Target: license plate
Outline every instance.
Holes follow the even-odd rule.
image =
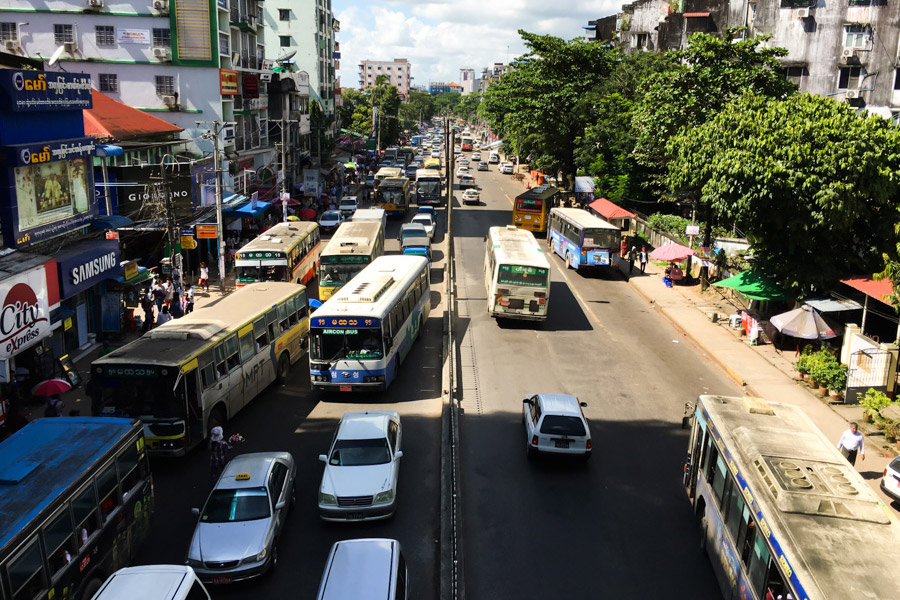
[[[213,579],[213,583],[216,584],[229,584],[233,581],[231,577],[214,577]]]
[[[348,392],[352,391],[352,386],[348,385],[340,385],[339,387],[339,391],[344,392]]]
[[[357,513],[349,513],[346,515],[346,519],[349,520],[360,520],[364,518],[364,514],[360,512],[355,512]]]
[[[556,440],[555,443],[555,447],[560,448],[569,448],[569,441],[567,440]]]

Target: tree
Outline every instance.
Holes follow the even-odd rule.
[[[429,120],[435,115],[435,107],[434,100],[430,94],[415,90],[410,90],[409,102],[400,105],[399,114],[404,128],[418,130],[418,124],[422,121]]]
[[[367,136],[371,134],[371,100],[367,94],[361,91],[350,88],[342,90],[342,106],[338,107],[336,111],[341,127],[350,131],[362,134]]]
[[[880,270],[884,253],[896,257],[897,249],[893,228],[899,217],[895,200],[900,192],[900,131],[878,116],[858,117],[853,109],[827,98],[798,93],[781,101],[748,92],[738,101],[726,106],[715,118],[701,126],[684,130],[673,137],[665,150],[673,157],[668,166],[668,184],[671,190],[697,189],[703,202],[735,221],[746,233],[760,266],[797,294],[826,290],[839,278]]]
[[[378,75],[374,86],[371,91],[371,105],[378,109],[378,131],[381,147],[393,146],[399,142],[401,127],[399,116],[399,110],[401,103],[401,98],[397,92],[397,88],[389,83],[388,75]]]
[[[576,170],[575,148],[587,125],[593,121],[594,111],[588,99],[589,92],[611,72],[620,52],[578,38],[568,42],[554,36],[533,34],[520,30],[520,34],[529,51],[516,61],[513,69],[487,89],[481,107],[481,113],[491,124],[493,130],[503,136],[519,155],[529,156],[531,165],[553,173],[562,172],[573,184]]]

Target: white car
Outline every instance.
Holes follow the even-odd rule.
[[[441,153],[439,149],[433,149],[430,154],[431,158],[439,158],[441,157]]]
[[[461,145],[455,145],[454,148],[454,153],[457,154],[461,154],[462,152],[462,150]]]
[[[410,222],[413,223],[420,223],[425,229],[427,236],[430,240],[433,240],[436,227],[435,226],[435,222],[432,216],[426,213],[419,213],[414,215]]]
[[[459,166],[464,166],[468,167],[470,165],[470,161],[465,158],[461,158],[457,161]]]
[[[468,187],[475,187],[476,185],[474,178],[471,174],[463,173],[458,175],[459,185],[460,189]]]
[[[900,456],[893,459],[891,463],[884,469],[883,476],[880,486],[883,491],[895,501],[900,502]]]
[[[474,152],[471,156],[471,160],[474,162],[478,162],[481,161],[481,156],[479,152]]]
[[[354,214],[358,207],[357,198],[354,196],[343,196],[338,207],[341,214],[344,218],[350,218]]]
[[[464,205],[473,204],[480,204],[480,195],[478,190],[472,189],[468,189],[463,192],[462,201]]]
[[[397,501],[397,485],[401,458],[403,454],[401,447],[402,430],[399,416],[396,411],[361,411],[345,413],[342,417],[328,454],[318,456],[325,465],[318,497],[318,505],[321,519],[328,521],[362,521],[388,518],[395,513]]]
[[[456,173],[456,177],[459,178],[463,175],[465,174],[469,174],[469,170],[467,166],[460,166],[459,168],[458,166]]]
[[[335,231],[344,220],[344,219],[339,210],[331,210],[323,213],[319,220],[319,226],[323,233],[331,233]]]
[[[525,428],[527,453],[530,458],[540,453],[579,456],[585,460],[591,457],[592,446],[589,426],[582,410],[586,403],[581,402],[574,396],[566,394],[553,394],[543,393],[533,395],[523,400],[523,417]]]
[[[514,165],[511,163],[501,163],[499,167],[500,173],[505,174],[514,174]]]

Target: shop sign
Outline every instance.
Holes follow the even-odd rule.
[[[139,269],[137,261],[130,261],[124,265],[124,279],[127,283],[127,281],[136,277],[139,275]]]
[[[199,224],[196,226],[197,236],[198,239],[218,239],[218,230],[216,224]]]
[[[687,225],[685,229],[685,234],[688,235],[699,235],[699,225]]]
[[[319,172],[315,169],[304,169],[303,174],[303,193],[309,195],[318,195],[318,190]]]
[[[156,185],[159,170],[159,166],[128,166],[126,167],[117,167],[117,178],[118,214],[135,220],[146,219],[146,215],[162,212],[164,203],[160,186]],[[194,215],[193,188],[193,181],[187,168],[178,166],[173,172],[167,174],[167,188],[177,220],[190,219]]]
[[[117,43],[122,44],[145,44],[149,45],[151,42],[150,30],[142,29],[127,29],[117,28],[116,33]]]
[[[259,79],[257,74],[253,73],[246,73],[242,73],[242,78],[243,96],[246,98],[259,98]]]
[[[60,254],[57,259],[61,297],[65,299],[73,296],[79,292],[90,288],[104,279],[114,279],[121,275],[121,270],[119,256],[119,245],[117,240],[98,240],[80,244]]]
[[[77,73],[7,70],[0,70],[0,110],[14,112],[38,112],[92,109],[91,80],[90,75]]]
[[[191,174],[192,190],[195,213],[200,207],[215,206],[216,202],[216,175],[213,160],[209,159],[201,163],[195,163],[191,168]]]
[[[268,110],[269,106],[269,94],[259,94],[259,96],[256,100],[256,105],[259,110]]]
[[[95,151],[94,140],[89,137],[84,137],[46,142],[4,146],[3,151],[10,165],[16,167],[68,160],[93,156]]]
[[[181,236],[181,245],[183,249],[190,250],[196,249],[197,246],[195,238],[191,236]]]
[[[239,95],[239,72],[234,70],[224,69],[220,69],[220,95]]]
[[[35,344],[51,333],[49,314],[48,293],[46,285],[45,267],[41,267],[19,274],[0,281],[0,358],[8,358]]]

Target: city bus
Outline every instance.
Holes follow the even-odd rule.
[[[323,251],[319,261],[318,280],[319,300],[324,301],[330,298],[344,285],[376,258],[384,254],[384,230],[381,222],[363,222],[349,221],[341,224]]]
[[[566,261],[568,267],[577,270],[583,268],[605,266],[616,267],[616,259],[621,251],[621,229],[581,209],[571,208],[553,208],[550,213],[547,241],[552,250]]]
[[[528,230],[536,234],[546,233],[548,216],[556,195],[560,193],[558,189],[548,184],[543,184],[522,193],[515,198],[513,208],[513,219],[512,223],[515,227]]]
[[[774,598],[815,599],[894,598],[900,588],[895,556],[900,543],[900,524],[849,463],[798,406],[767,402],[755,397],[699,396],[693,414],[693,425],[684,470],[684,484],[700,526],[700,541],[710,557],[725,598],[769,599]]]
[[[88,417],[37,418],[0,444],[0,460],[3,482],[0,486],[0,597],[9,600],[90,600],[111,573],[132,563],[148,533],[153,506],[153,490],[141,423],[130,419],[103,419]]]
[[[376,190],[384,179],[402,177],[403,173],[401,167],[382,167],[376,172],[373,185]]]
[[[441,162],[439,158],[428,158],[424,163],[424,169],[427,170],[436,171],[440,173],[441,166]]]
[[[474,142],[473,138],[469,135],[464,135],[461,139],[461,150],[464,152],[471,152],[473,149]]]
[[[314,276],[322,247],[318,223],[298,221],[277,223],[237,251],[234,257],[236,274],[236,288],[258,281],[281,281],[305,284]]]
[[[152,455],[181,456],[206,439],[212,427],[223,425],[274,381],[286,382],[292,366],[302,355],[309,326],[306,287],[286,282],[259,282],[246,285],[215,303],[157,327],[138,339],[94,361],[91,366],[92,413],[96,416],[139,418],[144,424],[148,450]]]
[[[411,202],[411,192],[409,179],[405,177],[391,177],[383,180],[376,191],[375,196],[375,205],[380,208],[383,208],[388,216],[405,216],[408,208]]]
[[[487,291],[487,308],[491,317],[544,321],[548,314],[550,289],[550,266],[542,249],[530,232],[510,226],[491,227],[487,235],[484,265],[485,284]]]
[[[443,194],[441,180],[441,175],[439,170],[432,170],[426,169],[418,171],[416,182],[416,201],[418,205],[425,205],[440,206],[443,202]]]
[[[312,388],[344,392],[384,390],[397,378],[401,363],[406,359],[422,329],[431,309],[429,274],[429,261],[423,256],[393,256],[378,257],[312,314],[310,325],[310,371]]]

